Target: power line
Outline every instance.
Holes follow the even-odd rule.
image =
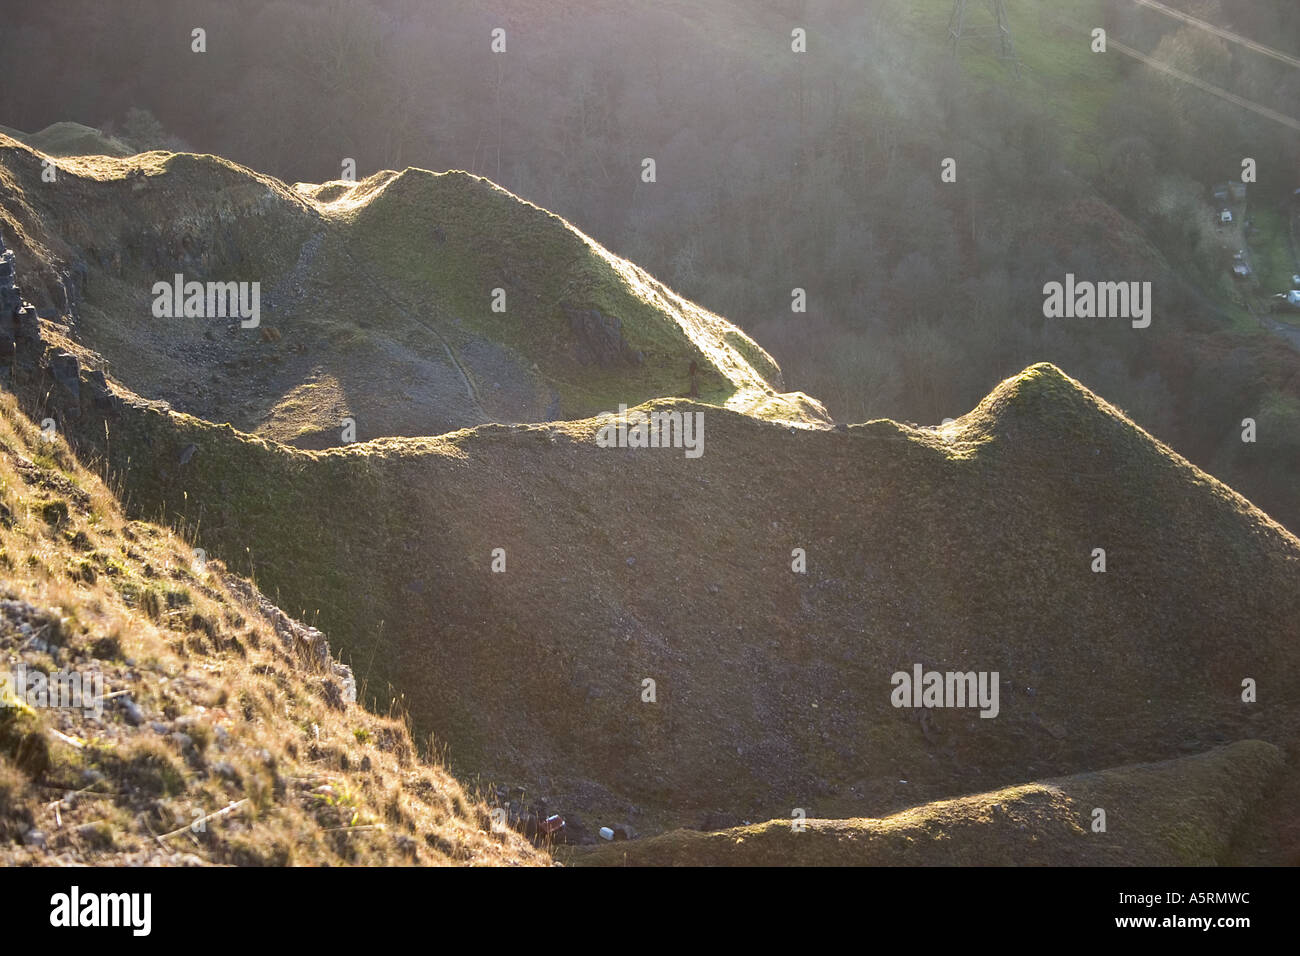
[[[1193,76],[1141,53],[1113,39],[1107,39],[1107,46],[1138,60],[1153,68],[1220,98],[1286,126],[1300,132],[1300,122],[1290,117],[1205,82]]]
[[[1254,51],[1276,59],[1296,68],[1300,68],[1300,59],[1273,49],[1172,8],[1154,0],[1133,0],[1133,2],[1184,22],[1190,25],[1207,31],[1222,38],[1242,45]]]

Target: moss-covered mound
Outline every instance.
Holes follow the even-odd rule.
[[[654,837],[564,852],[561,859],[579,866],[928,866],[941,865],[990,866],[1201,866],[1231,863],[1233,837],[1243,820],[1257,807],[1285,760],[1277,747],[1258,741],[1243,741],[1195,756],[1124,767],[1005,788],[988,793],[925,804],[879,819],[787,819],[711,832],[680,830]]]
[[[126,143],[97,129],[73,122],[58,122],[30,135],[0,125],[0,133],[19,141],[49,156],[56,157],[97,155],[121,158],[132,155],[135,151]]]
[[[763,350],[735,326],[676,295],[643,271],[599,246],[568,223],[478,177],[459,172],[385,171],[358,182],[290,186],[217,157],[155,151],[134,156],[80,155],[58,158],[55,182],[41,180],[45,154],[0,135],[0,230],[17,253],[20,284],[45,315],[71,317],[75,342],[100,357],[117,381],[148,399],[167,401],[179,410],[303,448],[327,448],[357,438],[434,434],[493,421],[539,421],[583,417],[661,397],[693,394],[702,401],[802,424],[825,423],[825,409],[804,395],[783,395],[779,368]],[[156,284],[175,282],[242,283],[258,289],[258,323],[205,305],[202,316],[158,315]],[[356,427],[345,437],[344,418]]]
[[[805,806],[826,817],[880,816],[909,805],[1028,780],[1180,755],[1251,737],[1287,747],[1296,730],[1297,639],[1300,635],[1300,542],[1234,492],[1187,463],[1055,367],[1041,364],[1002,384],[971,413],[937,430],[877,421],[839,431],[797,429],[678,399],[641,410],[703,416],[702,455],[675,448],[599,447],[604,420],[478,428],[425,439],[387,439],[319,453],[295,451],[164,409],[126,407],[106,423],[88,408],[79,429],[118,473],[134,505],[191,529],[202,544],[259,580],[288,610],[318,618],[351,653],[377,692],[391,683],[421,730],[438,732],[456,769],[526,788],[590,823],[623,820],[646,832],[695,824],[721,813],[768,820]],[[893,674],[923,670],[997,672],[998,713],[893,706]]]

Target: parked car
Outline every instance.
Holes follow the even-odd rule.
[[[1292,290],[1285,293],[1279,293],[1272,297],[1274,311],[1293,311],[1300,312],[1300,290]]]

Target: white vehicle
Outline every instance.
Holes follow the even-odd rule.
[[[1227,209],[1221,210],[1220,219],[1220,223],[1231,223],[1233,219],[1231,211]]]
[[[1288,292],[1276,294],[1273,298],[1274,302],[1274,310],[1300,311],[1300,290],[1292,290]]]

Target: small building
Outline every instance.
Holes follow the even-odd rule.
[[[1231,197],[1234,202],[1240,202],[1245,200],[1247,192],[1247,187],[1245,183],[1239,182],[1231,182],[1228,186]]]

